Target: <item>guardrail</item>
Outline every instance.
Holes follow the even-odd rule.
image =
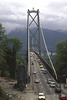
[[[49,64],[36,52],[34,50],[34,53],[38,56],[45,66],[46,68],[55,80],[57,81],[56,78],[55,74],[53,70]]]

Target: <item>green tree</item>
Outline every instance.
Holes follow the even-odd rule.
[[[0,22],[0,56],[2,52],[1,45],[1,44],[5,36],[4,33],[5,33],[5,29]]]
[[[5,35],[4,36],[5,30],[5,29],[2,25],[0,22],[0,44],[3,39]]]
[[[6,36],[5,34],[4,36],[5,30],[5,29],[0,22],[0,70],[2,77],[5,73],[6,68],[4,68],[4,65],[6,65],[5,62],[4,57],[3,59],[3,54],[2,43],[4,39]]]
[[[16,66],[18,67],[20,63],[23,63],[24,65],[24,59],[22,57],[22,55],[21,57],[18,53],[16,56]]]
[[[5,60],[1,55],[0,57],[0,73],[2,77],[7,76],[8,76],[8,66]]]
[[[65,41],[61,41],[56,44],[56,50],[57,54],[55,56],[55,61],[54,62],[56,70],[58,75],[62,75],[66,74],[67,76],[67,40],[63,40]]]
[[[21,48],[22,48],[22,44],[18,38],[6,38],[3,42],[2,46],[3,48],[3,52],[4,56],[3,56],[9,68],[8,71],[9,69],[10,76],[11,78],[15,78],[16,66],[16,55]]]

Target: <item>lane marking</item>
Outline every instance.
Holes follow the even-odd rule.
[[[47,80],[44,81],[47,82]]]
[[[41,85],[41,80],[40,83]]]
[[[55,93],[54,96],[56,96]]]
[[[49,89],[52,91],[52,89],[50,87]]]

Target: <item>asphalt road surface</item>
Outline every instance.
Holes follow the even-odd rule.
[[[32,86],[34,89],[35,95],[38,95],[39,92],[43,92],[45,94],[46,98],[46,100],[59,100],[59,94],[55,93],[55,88],[51,88],[49,85],[48,83],[47,85],[47,79],[52,78],[48,71],[47,70],[47,74],[43,74],[43,72],[42,72],[38,62],[37,59],[37,57],[35,53],[33,56],[33,63],[35,64],[31,65],[31,72],[32,82]],[[35,79],[39,79],[39,83],[35,83]],[[33,74],[34,71],[36,71],[36,74]],[[45,66],[44,67],[45,69]],[[36,97],[36,99],[37,99],[37,98]]]

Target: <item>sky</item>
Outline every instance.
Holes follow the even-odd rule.
[[[33,6],[35,10],[39,9],[40,24],[42,28],[50,29],[55,30],[67,30],[67,0],[0,0],[0,23],[2,23],[2,24],[6,29],[7,30],[11,30],[17,27],[21,27],[22,28],[27,27],[27,13],[28,9],[31,10],[33,9]]]

